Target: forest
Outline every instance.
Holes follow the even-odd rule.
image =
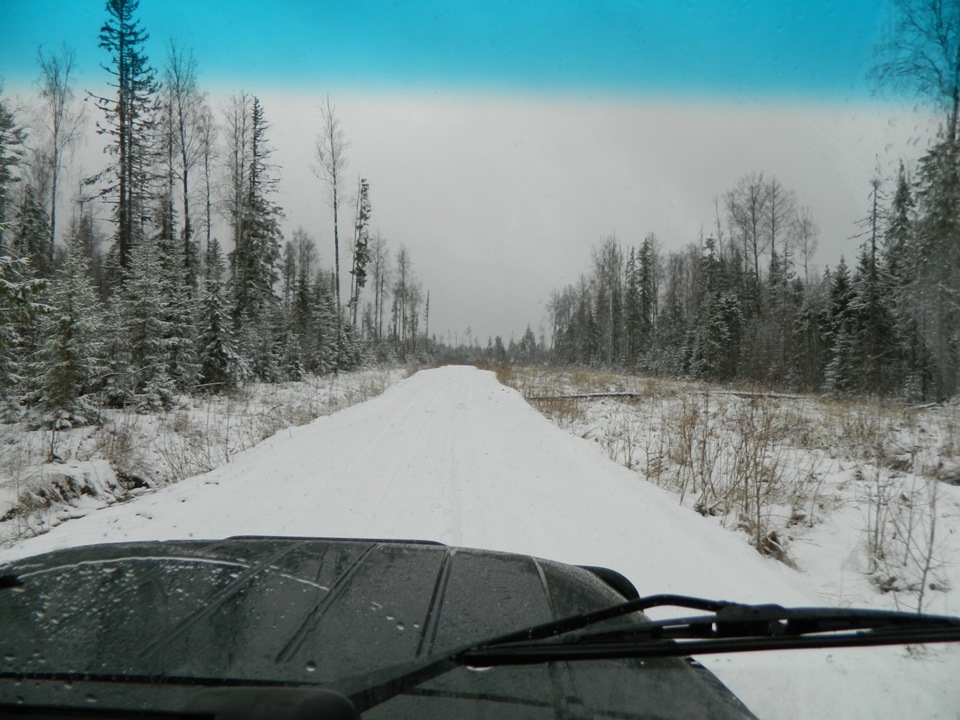
[[[96,392],[100,404],[153,410],[167,407],[179,392],[227,392],[248,381],[272,382],[352,369],[379,361],[401,362],[426,352],[430,305],[404,245],[393,251],[380,232],[371,232],[371,188],[367,179],[349,180],[344,170],[349,142],[330,98],[322,109],[314,152],[318,187],[324,187],[333,220],[334,268],[321,268],[316,240],[301,227],[285,240],[280,224],[284,214],[277,191],[279,169],[273,164],[268,111],[256,96],[242,91],[216,108],[199,86],[194,55],[171,42],[162,68],[155,69],[143,50],[148,35],[137,19],[138,0],[110,0],[99,38],[113,93],[109,97],[89,96],[96,108],[95,132],[107,141],[109,165],[75,187],[65,231],[58,234],[57,204],[68,158],[89,123],[76,91],[75,54],[69,46],[38,53],[39,94],[29,132],[0,86],[0,394],[5,420],[17,419],[25,409],[50,421],[83,422],[96,413],[85,398]],[[103,201],[111,210],[106,231],[92,208]],[[223,243],[213,232],[218,219],[225,221],[230,237]]]
[[[594,248],[591,262],[577,281],[554,290],[538,338],[530,327],[519,340],[496,338],[439,341],[430,331],[430,297],[415,273],[409,252],[373,229],[375,188],[363,177],[347,176],[348,134],[329,96],[322,109],[313,149],[315,173],[331,218],[333,268],[321,267],[317,240],[303,227],[284,238],[278,168],[272,161],[270,109],[245,90],[216,106],[201,87],[194,54],[172,42],[156,68],[144,49],[148,34],[137,18],[138,0],[108,0],[99,40],[111,92],[79,102],[73,50],[38,51],[38,95],[32,108],[19,107],[0,90],[0,411],[5,422],[29,415],[44,422],[84,423],[97,413],[88,399],[95,394],[99,405],[155,410],[169,406],[179,393],[226,393],[249,381],[277,382],[383,363],[484,360],[594,367],[835,395],[865,395],[921,401],[951,398],[960,385],[960,178],[957,123],[959,90],[956,22],[938,35],[950,10],[942,3],[897,2],[900,15],[873,68],[876,86],[916,92],[942,111],[942,129],[915,167],[901,163],[894,177],[866,178],[860,254],[820,273],[813,268],[819,230],[809,209],[771,173],[752,171],[717,196],[711,229],[682,251],[667,251],[652,233],[633,246],[610,235]],[[92,121],[108,151],[104,168],[65,189],[67,160]],[[70,195],[68,218],[58,217],[58,197]],[[95,218],[94,205],[110,207],[109,219]]]

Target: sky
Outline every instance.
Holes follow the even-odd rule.
[[[677,250],[715,228],[715,200],[749,172],[775,176],[811,211],[820,231],[819,268],[857,253],[856,220],[866,214],[869,179],[876,169],[890,176],[899,158],[916,159],[934,128],[929,113],[904,98],[876,94],[867,74],[890,17],[887,2],[638,1],[388,0],[290,0],[286,2],[142,0],[136,17],[150,36],[146,49],[152,64],[162,67],[170,40],[195,53],[202,85],[215,108],[242,89],[263,100],[280,175],[280,204],[286,209],[285,232],[301,225],[317,239],[323,261],[332,265],[332,234],[322,186],[312,172],[320,103],[329,94],[349,141],[347,176],[369,178],[374,212],[372,222],[394,248],[405,244],[424,289],[431,291],[431,331],[443,337],[519,336],[529,322],[538,333],[552,290],[575,281],[588,268],[592,247],[609,234],[632,246],[653,232],[667,251]],[[28,104],[35,89],[37,48],[69,44],[77,51],[78,91],[104,92],[107,76],[96,37],[106,16],[102,0],[0,0],[0,72],[8,92]],[[74,163],[88,173],[103,165],[95,134]]]

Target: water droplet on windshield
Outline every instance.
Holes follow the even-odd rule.
[[[466,668],[468,671],[475,672],[485,672],[493,669],[493,666],[473,666],[467,665]]]
[[[12,654],[7,654],[3,656],[3,658],[4,662],[9,663],[13,662],[16,658],[16,656]]]
[[[86,698],[86,702],[93,704],[97,702],[97,698],[93,695],[91,694],[87,694],[85,700]]]
[[[405,624],[401,621],[397,622],[396,626],[399,631],[404,631],[405,629]]]
[[[317,667],[315,662],[311,660],[305,664],[305,668],[306,672],[310,673],[315,672]]]

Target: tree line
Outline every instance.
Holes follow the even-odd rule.
[[[226,392],[249,380],[278,381],[354,368],[373,360],[403,360],[428,348],[429,303],[404,245],[392,251],[382,233],[371,231],[373,207],[369,180],[346,176],[348,142],[335,107],[328,97],[321,111],[315,153],[318,193],[325,192],[332,219],[333,269],[322,268],[316,239],[303,227],[284,238],[281,228],[284,212],[278,198],[279,168],[273,163],[268,112],[257,96],[241,91],[216,110],[200,87],[198,67],[191,53],[171,42],[161,71],[154,70],[144,50],[148,36],[136,17],[139,0],[108,0],[98,45],[105,52],[109,92],[91,97],[97,109],[96,133],[105,139],[108,163],[99,173],[79,180],[65,232],[58,232],[57,208],[68,158],[87,125],[75,92],[75,55],[69,47],[38,53],[40,93],[28,124],[0,87],[0,395],[4,417],[12,420],[28,409],[49,419],[76,422],[95,415],[87,399],[94,392],[101,403],[151,409],[169,406],[179,392]],[[223,242],[213,233],[219,219],[225,221],[229,236]],[[94,216],[103,207],[110,208],[107,223]]]
[[[863,242],[851,268],[845,259],[819,277],[809,272],[818,232],[809,211],[775,178],[749,174],[718,199],[714,231],[681,252],[664,253],[653,235],[630,248],[609,237],[594,250],[592,265],[579,281],[555,292],[550,305],[554,362],[602,366],[843,395],[866,394],[918,400],[950,397],[960,389],[960,137],[957,123],[960,104],[960,1],[896,0],[894,21],[881,46],[872,74],[879,86],[911,91],[942,110],[943,123],[938,135],[911,172],[901,163],[894,178],[871,177],[862,222],[856,234]]]
[[[843,261],[819,277],[810,270],[818,233],[808,210],[777,179],[751,173],[721,197],[714,232],[680,252],[664,253],[655,236],[649,235],[636,247],[625,247],[614,236],[606,239],[594,250],[591,270],[576,283],[554,292],[550,305],[554,361],[565,364],[621,367],[645,372],[837,394],[882,394],[921,398],[949,391],[949,367],[934,361],[936,334],[922,332],[916,323],[916,290],[926,282],[915,273],[921,248],[914,229],[919,221],[915,188],[901,164],[892,201],[886,205],[880,180],[872,181],[864,241],[853,270]]]

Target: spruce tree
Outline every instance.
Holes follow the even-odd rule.
[[[34,275],[38,277],[51,277],[52,265],[49,249],[49,218],[40,198],[31,184],[26,184],[17,212],[11,240],[13,254],[28,258]]]
[[[826,392],[836,395],[847,395],[856,388],[856,375],[859,371],[854,353],[854,340],[851,304],[853,293],[849,271],[843,257],[832,275],[827,341],[829,345],[829,359],[825,371],[824,383]]]
[[[2,83],[0,83],[0,256],[9,253],[7,228],[12,215],[9,211],[9,205],[13,186],[19,179],[15,171],[23,157],[26,134],[23,128],[18,124],[15,114],[4,97]]]
[[[46,281],[32,277],[28,261],[0,251],[0,419],[13,422],[21,412],[19,402],[26,369],[25,365],[27,350],[25,339],[31,335],[42,314],[47,310],[47,306],[41,299],[46,287]]]
[[[788,384],[794,389],[800,391],[811,391],[820,390],[824,384],[824,372],[829,359],[829,314],[828,291],[832,286],[832,276],[829,270],[819,282],[805,286],[802,303],[792,323],[791,330],[793,352],[789,355]]]
[[[42,323],[42,344],[32,363],[32,373],[38,380],[41,410],[54,422],[66,420],[74,424],[88,422],[97,412],[83,400],[83,396],[96,388],[102,371],[102,314],[89,273],[88,262],[83,250],[81,237],[73,233],[68,239],[63,266],[51,285],[49,310]]]
[[[110,151],[116,160],[107,173],[112,176],[104,192],[115,202],[116,240],[117,260],[124,270],[130,266],[133,247],[142,240],[142,232],[149,209],[147,205],[152,148],[148,145],[155,122],[157,81],[143,48],[148,36],[135,17],[140,0],[107,0],[106,7],[108,18],[100,30],[100,47],[110,54],[109,72],[113,78],[111,84],[116,93],[113,97],[96,97],[96,102],[105,115],[105,125],[98,124],[98,132],[110,138]]]
[[[337,311],[334,299],[334,279],[328,273],[318,272],[313,282],[310,315],[312,322],[312,333],[315,340],[314,349],[309,361],[310,369],[317,374],[326,374],[337,369],[338,350],[337,333]]]
[[[205,257],[204,295],[202,313],[202,328],[199,339],[199,380],[202,388],[208,392],[231,391],[239,385],[246,373],[246,366],[235,347],[229,316],[223,294],[223,284],[224,264],[218,241],[214,237],[208,245]]]
[[[932,362],[921,328],[921,320],[926,314],[921,301],[923,293],[918,285],[919,254],[916,208],[912,184],[902,161],[898,171],[895,191],[887,215],[887,225],[884,235],[880,281],[882,295],[889,307],[897,344],[892,362],[895,381],[901,394],[909,400],[923,400],[931,393]]]
[[[636,368],[641,348],[641,340],[643,332],[639,275],[635,249],[631,248],[626,261],[624,289],[624,363],[629,368]]]
[[[273,288],[278,278],[278,265],[280,258],[281,236],[279,227],[282,211],[270,198],[276,191],[277,180],[272,174],[272,166],[268,163],[271,152],[267,142],[268,126],[260,100],[254,98],[250,107],[249,162],[244,178],[245,185],[240,212],[242,216],[237,228],[236,246],[230,257],[231,264],[234,329],[245,348],[242,337],[254,338],[255,327],[262,324],[264,314],[272,313],[275,298]]]
[[[158,210],[161,219],[159,231],[150,241],[156,245],[164,324],[167,329],[166,335],[162,338],[166,352],[167,374],[178,391],[186,391],[196,382],[198,370],[193,312],[194,304],[192,300],[193,282],[192,271],[185,263],[182,244],[176,236],[173,205],[171,195],[163,195],[160,200]]]
[[[140,411],[154,411],[171,405],[175,392],[175,386],[169,372],[170,364],[169,339],[173,333],[158,247],[153,243],[144,243],[134,248],[127,279],[122,290],[122,324],[118,329],[124,335],[119,344],[125,344],[129,351],[115,356],[118,385],[124,392],[123,403],[133,402]]]
[[[926,344],[934,360],[937,395],[953,395],[960,386],[960,307],[957,299],[960,295],[960,171],[957,141],[947,138],[933,146],[921,161],[919,174],[917,235],[913,256],[914,280],[912,293],[914,308],[913,313]]]

